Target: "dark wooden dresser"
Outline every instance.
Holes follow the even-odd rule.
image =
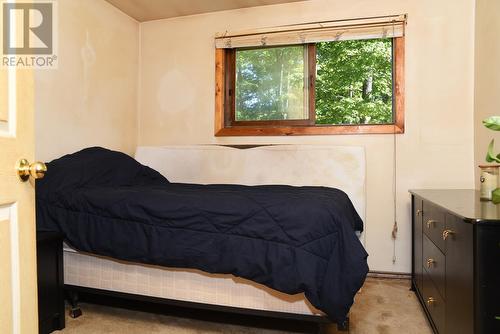
[[[65,326],[63,279],[63,260],[62,245],[63,239],[61,233],[49,232],[37,232],[37,265],[38,287],[38,299],[39,333],[44,334],[50,333],[55,330],[63,329]]]
[[[472,190],[411,190],[412,200],[412,287],[415,291],[435,332],[441,334],[493,334],[500,333],[500,206],[488,201],[480,201],[478,191]]]

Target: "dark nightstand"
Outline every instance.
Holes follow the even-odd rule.
[[[63,257],[62,246],[63,238],[60,233],[52,232],[37,232],[37,264],[38,288],[39,334],[45,334],[50,333],[55,330],[63,329],[65,325],[64,296],[63,285]]]
[[[488,201],[481,201],[478,190],[436,190],[411,190],[412,197],[413,257],[412,285],[436,334],[449,334],[468,333],[483,334],[500,333],[500,251],[500,206]]]

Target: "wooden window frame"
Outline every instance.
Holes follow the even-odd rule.
[[[305,120],[243,121],[235,121],[235,49],[216,49],[215,54],[215,136],[263,136],[318,135],[363,134],[404,134],[404,110],[405,106],[404,95],[404,76],[405,46],[404,37],[395,37],[392,44],[393,60],[393,112],[394,122],[389,124],[324,125],[315,123],[315,81],[316,51],[315,44],[307,44],[308,59],[309,111],[309,118]]]

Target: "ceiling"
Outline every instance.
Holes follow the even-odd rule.
[[[128,15],[141,22],[160,19],[218,11],[242,8],[301,1],[304,0],[105,0],[107,1]]]

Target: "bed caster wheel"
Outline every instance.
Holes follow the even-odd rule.
[[[348,318],[343,321],[338,323],[337,322],[337,327],[338,331],[349,332],[349,318]]]
[[[67,291],[67,295],[70,306],[69,316],[72,318],[77,318],[81,316],[82,315],[82,311],[78,304],[79,297],[78,292],[73,291],[69,290],[71,291]]]
[[[77,318],[81,316],[82,314],[82,312],[80,308],[79,307],[77,308],[71,308],[69,312],[70,317],[73,318]]]

